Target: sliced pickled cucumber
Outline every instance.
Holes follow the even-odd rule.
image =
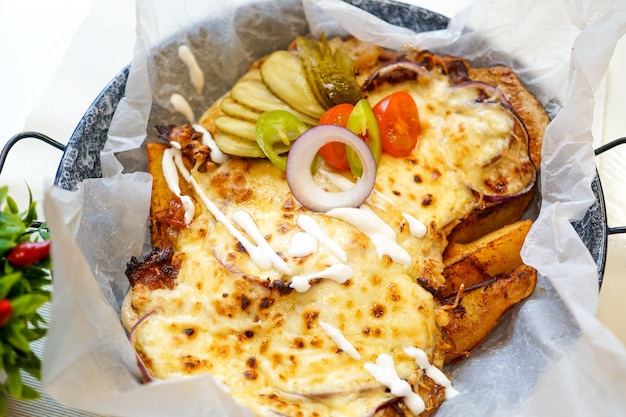
[[[258,145],[256,141],[253,142],[243,138],[220,132],[218,132],[214,137],[215,142],[222,152],[231,155],[243,157],[260,158],[266,158],[265,154]],[[290,147],[281,143],[277,143],[274,147],[275,153],[282,154],[288,152],[289,148]]]
[[[221,109],[226,115],[237,118],[253,122],[256,122],[261,113],[253,109],[243,105],[236,101],[230,97],[225,97],[220,104]]]
[[[256,142],[256,135],[255,131],[256,127],[255,122],[241,119],[225,115],[220,115],[214,121],[216,126],[221,132],[241,137],[241,138]]]
[[[361,90],[354,74],[354,63],[349,55],[341,49],[333,51],[323,35],[320,40],[299,36],[297,40],[297,48],[304,74],[311,89],[320,104],[325,108],[329,108],[335,105],[345,103],[356,104],[361,98]]]
[[[312,42],[317,42],[311,39],[302,36],[297,38],[297,48],[304,73],[310,88],[316,99],[321,106],[327,109],[334,105],[333,101],[328,96],[322,85],[316,81],[320,78],[315,73],[315,64],[317,55],[314,55],[315,50],[311,45]]]
[[[252,69],[245,73],[240,79],[240,80],[251,79],[261,79],[261,74],[259,69],[257,67],[256,69]]]
[[[299,57],[288,51],[281,50],[274,52],[268,56],[261,66],[260,70],[263,81],[270,91],[283,101],[295,109],[313,118],[318,119],[323,115],[325,109],[317,100],[308,83]]]
[[[272,93],[260,79],[252,78],[237,81],[237,83],[231,88],[230,97],[237,102],[245,106],[261,112],[276,110],[285,110],[289,111],[301,120],[306,124],[311,126],[316,125],[319,118],[314,118],[300,112],[290,106]]]

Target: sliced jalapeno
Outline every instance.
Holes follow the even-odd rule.
[[[370,149],[378,166],[380,160],[382,149],[381,141],[378,123],[369,102],[365,99],[361,99],[356,104],[348,119],[346,127],[364,140]],[[346,155],[352,172],[355,177],[361,177],[363,169],[360,159],[350,147],[346,147]]]
[[[286,163],[287,157],[279,154],[273,146],[278,143],[288,146],[307,130],[307,126],[298,118],[286,110],[273,110],[261,114],[257,120],[255,130],[257,143],[263,152],[271,162],[284,172],[286,169]]]

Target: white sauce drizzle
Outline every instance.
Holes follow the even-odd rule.
[[[173,106],[176,111],[184,116],[191,124],[195,123],[195,117],[193,111],[191,107],[185,98],[181,94],[175,93],[170,97],[170,102]]]
[[[427,232],[427,228],[424,223],[420,221],[413,216],[407,213],[402,213],[403,218],[407,221],[411,235],[412,235],[418,238],[421,238],[425,236]]]
[[[287,275],[291,275],[291,270],[282,258],[273,250],[259,230],[253,219],[247,211],[239,210],[232,214],[232,220],[245,231],[248,236],[256,243],[257,247],[263,251],[265,255],[271,262],[272,266],[281,273]]]
[[[189,47],[185,45],[181,45],[178,49],[178,56],[188,68],[190,79],[199,95],[200,95],[204,87],[204,75],[199,66],[194,56]]]
[[[169,148],[164,151],[162,162],[162,170],[170,191],[178,197],[181,201],[185,210],[184,219],[185,224],[189,224],[192,220],[195,214],[195,206],[192,200],[189,196],[181,194],[181,190],[179,184],[179,178],[177,170],[178,160],[182,163],[182,154],[176,145],[181,146],[176,142],[172,142],[173,148]]]
[[[418,415],[425,410],[425,406],[424,402],[420,396],[414,392],[411,386],[406,380],[400,379],[395,368],[394,360],[389,354],[380,354],[377,358],[375,364],[370,362],[366,363],[364,367],[376,380],[390,389],[391,394],[398,397],[402,397],[406,405],[414,415]]]
[[[440,369],[430,363],[425,352],[421,349],[414,347],[407,347],[403,349],[407,355],[415,359],[420,368],[423,369],[426,375],[439,385],[445,388],[446,399],[452,399],[460,393],[452,387],[451,382]]]
[[[299,292],[305,292],[311,288],[309,281],[314,279],[321,278],[330,279],[340,284],[344,283],[353,276],[353,271],[347,264],[335,264],[319,272],[304,276],[294,275],[289,286]]]
[[[182,158],[182,154],[176,145],[165,152],[171,153],[178,169],[185,181],[191,184],[205,206],[218,222],[222,223],[231,234],[240,242],[251,258],[253,262],[263,270],[269,270],[272,266],[272,260],[268,255],[267,251],[262,248],[256,246],[249,241],[206,195],[201,187],[184,165]],[[169,187],[174,193],[178,185],[178,176],[170,174],[165,177]],[[275,251],[270,251],[276,256]],[[166,154],[164,152],[164,160]]]
[[[315,219],[307,215],[300,215],[297,220],[297,224],[306,232],[314,237],[320,243],[330,251],[336,257],[343,262],[347,262],[348,258],[347,254],[344,249],[326,234],[315,220]]]
[[[210,157],[212,161],[218,164],[222,163],[226,160],[226,156],[220,149],[217,145],[209,131],[205,129],[202,125],[198,124],[193,124],[193,128],[198,132],[202,133],[203,137],[202,143],[210,148]]]
[[[287,256],[292,257],[303,257],[314,254],[318,249],[318,241],[311,234],[304,232],[296,232],[293,236],[291,241],[290,246],[287,252]]]
[[[351,224],[367,235],[370,239],[375,247],[379,258],[385,255],[389,256],[396,262],[402,264],[405,268],[409,268],[412,264],[412,259],[409,253],[397,243],[395,231],[369,208],[362,206],[359,208],[335,208],[325,213],[332,217],[337,218]]]
[[[339,188],[340,190],[345,191],[353,187],[355,184],[351,181],[345,177],[339,174],[320,168],[319,172],[328,178],[331,183]]]
[[[354,186],[355,184],[347,178],[339,174],[320,168],[319,171],[322,175],[326,176],[329,181],[338,188],[343,191],[347,190]],[[375,189],[371,193],[376,195],[390,204],[393,205],[394,203],[389,197],[379,191]],[[379,206],[381,205],[376,205],[368,199],[367,203],[374,206]]]
[[[325,322],[320,320],[319,323],[322,328],[326,334],[330,337],[341,350],[345,352],[353,358],[357,360],[361,360],[361,355],[356,349],[348,340],[341,331],[329,324]]]

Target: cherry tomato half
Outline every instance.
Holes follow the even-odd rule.
[[[325,145],[320,149],[319,153],[326,161],[330,165],[337,169],[346,171],[350,169],[346,153],[345,144],[337,142],[335,143],[329,143]],[[335,125],[343,127],[346,127],[350,115],[354,107],[352,104],[345,103],[334,106],[329,109],[323,114],[318,123],[319,125],[326,124]]]
[[[397,157],[409,156],[417,144],[420,131],[419,113],[416,105],[411,95],[404,91],[397,91],[384,98],[375,105],[373,109],[374,114],[378,122],[382,144],[382,151]]]

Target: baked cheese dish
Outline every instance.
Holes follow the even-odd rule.
[[[462,292],[456,291],[448,301],[439,296],[446,285],[444,253],[452,230],[469,216],[532,192],[543,134],[548,119],[541,106],[507,67],[473,68],[460,58],[438,56],[425,51],[394,52],[350,38],[329,40],[331,51],[343,51],[351,60],[360,96],[373,106],[397,90],[410,94],[419,111],[419,140],[409,154],[399,157],[382,151],[377,162],[374,188],[362,205],[335,207],[322,212],[302,204],[292,191],[286,173],[253,147],[257,144],[231,130],[236,123],[244,133],[265,110],[254,109],[238,84],[206,111],[198,125],[160,126],[158,139],[148,144],[149,169],[154,178],[151,217],[152,252],[129,262],[127,273],[132,287],[122,308],[122,320],[141,361],[151,378],[177,378],[209,372],[231,396],[260,416],[304,416],[431,415],[442,402],[459,394],[441,369],[455,344],[442,332],[457,316],[448,313],[457,306]],[[356,180],[351,173],[335,169],[318,156],[313,167],[302,166],[297,175],[311,175],[319,188],[331,193],[349,189]],[[297,116],[311,130],[320,118],[319,101],[299,109],[277,96],[270,99]],[[263,67],[271,56],[254,63],[241,80],[257,94],[271,77]],[[234,143],[252,154],[238,155],[228,145]],[[217,156],[214,145],[226,144],[218,161]],[[294,47],[284,54],[298,56]],[[297,91],[298,101],[307,94]]]

